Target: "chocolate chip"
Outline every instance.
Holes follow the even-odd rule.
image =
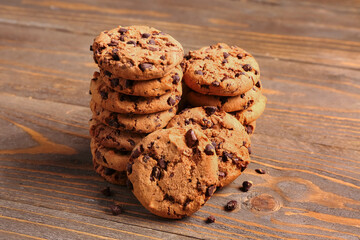
[[[153,64],[151,63],[142,63],[138,65],[140,66],[139,67],[143,72],[147,69],[151,69],[153,66]]]
[[[158,51],[158,48],[149,46],[148,49],[151,51]]]
[[[223,52],[224,59],[225,58],[227,58],[231,55],[229,53],[225,52]]]
[[[130,174],[132,173],[132,168],[133,162],[128,162],[127,165],[126,170],[127,168],[127,173]]]
[[[267,172],[265,170],[261,169],[255,169],[255,171],[259,174],[264,174]]]
[[[211,83],[213,84],[212,85],[216,87],[220,86],[220,82],[216,81],[215,81]]]
[[[214,148],[211,144],[207,144],[205,147],[204,151],[206,155],[214,155]]]
[[[202,71],[200,70],[195,70],[195,74],[200,75],[204,75]]]
[[[246,125],[245,127],[246,131],[248,134],[252,134],[253,132],[253,127],[250,125]]]
[[[131,146],[135,146],[135,141],[131,139],[126,140],[129,142]]]
[[[150,158],[150,156],[148,155],[144,155],[142,160],[146,163],[147,163],[147,162]]]
[[[120,41],[124,42],[125,40],[125,36],[120,36],[119,39]]]
[[[143,38],[147,38],[151,36],[149,33],[144,33],[140,36]]]
[[[151,38],[148,42],[148,44],[155,45],[156,45],[156,41],[152,39]]]
[[[261,85],[259,80],[255,85],[256,87],[261,88]]]
[[[236,72],[235,77],[238,77],[242,75],[245,75],[245,73],[241,72],[238,73],[237,74]]]
[[[160,168],[165,169],[166,169],[167,165],[167,163],[163,157],[158,160],[158,165],[159,163]]]
[[[206,191],[206,196],[208,197],[212,196],[216,189],[216,187],[217,186],[213,185],[209,187],[208,187]]]
[[[252,69],[251,65],[247,64],[246,64],[241,67],[247,72],[252,70]]]
[[[117,46],[118,44],[118,40],[112,39],[110,43],[108,43],[108,46]]]
[[[227,59],[223,59],[225,60],[222,60],[222,64],[228,63]]]
[[[236,200],[232,200],[228,202],[225,206],[225,210],[228,211],[232,211],[236,209],[238,205],[238,202]]]
[[[105,196],[112,196],[112,190],[111,192],[110,187],[106,187],[105,189],[101,190],[101,193]]]
[[[226,175],[224,172],[220,171],[219,170],[218,175],[219,177],[224,178]]]
[[[106,76],[111,77],[112,75],[112,73],[108,71],[105,70],[104,73]]]
[[[204,109],[207,115],[210,116],[214,114],[217,110],[217,107],[213,106],[207,106],[205,107],[204,108]]]
[[[221,158],[223,159],[221,160],[225,162],[229,160],[233,157],[233,156],[234,155],[225,151],[223,151],[223,154]]]
[[[244,181],[242,185],[242,187],[240,187],[240,190],[244,192],[246,192],[252,187],[253,183],[250,181]]]
[[[214,142],[213,140],[211,144],[214,146],[215,149],[217,146],[216,142]]]
[[[194,131],[191,129],[190,129],[186,132],[185,137],[186,145],[191,148],[197,146],[198,144],[198,140],[196,136]]]
[[[206,223],[214,223],[215,221],[215,217],[211,215],[206,219]]]
[[[248,147],[248,153],[251,155],[252,154],[251,147]]]
[[[150,177],[151,181],[154,181],[156,179],[160,180],[161,176],[161,172],[159,168],[156,166],[154,166],[152,170],[152,172]]]
[[[114,216],[116,216],[124,212],[123,211],[123,210],[121,206],[119,205],[114,204],[109,206],[111,211]]]
[[[246,97],[245,96],[245,94],[243,93],[239,96],[242,98]]]
[[[238,56],[236,57],[239,59],[241,59],[245,56],[241,53],[240,53],[236,55]]]
[[[89,95],[92,95],[92,93],[90,89],[89,91]]]
[[[220,97],[219,99],[221,103],[221,105],[224,105],[227,101],[228,103],[228,98],[226,97]]]
[[[99,94],[100,92],[101,97],[103,100],[107,100],[108,98],[108,93],[104,91],[100,91]]]
[[[258,75],[258,71],[256,70],[254,70],[255,75]]]
[[[173,81],[171,82],[174,84],[175,84],[179,83],[180,79],[180,78],[178,74],[176,74],[172,76]]]
[[[94,46],[90,45],[90,51],[93,51],[93,47]]]
[[[123,34],[127,32],[128,30],[124,28],[121,28],[117,31],[121,34]]]
[[[116,61],[119,61],[120,59],[118,55],[116,54],[112,54],[112,58]]]
[[[115,87],[119,85],[119,79],[117,78],[112,78],[114,79],[110,79],[110,83],[112,87]]]
[[[132,45],[136,46],[136,42],[132,40],[125,43],[128,44],[134,44]]]
[[[133,190],[133,186],[132,182],[128,179],[126,180],[126,184],[128,188],[128,189]]]
[[[167,58],[165,57],[167,56],[164,55],[160,56],[160,58],[161,60],[165,60]]]
[[[137,148],[134,150],[133,151],[130,157],[132,159],[137,158],[141,155],[141,151]]]
[[[168,105],[173,106],[176,104],[176,100],[171,97],[169,97],[167,101]]]

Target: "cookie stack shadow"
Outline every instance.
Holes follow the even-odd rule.
[[[179,64],[183,58],[183,50],[181,45],[169,35],[153,28],[142,26],[132,26],[130,27],[120,27],[107,31],[102,32],[95,39],[90,49],[93,53],[94,61],[99,65],[99,71],[95,72],[91,81],[90,88],[91,99],[90,106],[93,115],[90,121],[91,149],[94,167],[97,173],[110,183],[126,185],[126,168],[130,154],[136,144],[148,134],[166,126],[171,119],[175,116],[182,93],[181,81],[183,73]]]
[[[190,89],[186,95],[186,99],[191,106],[215,106],[219,109],[234,115],[246,129],[249,135],[254,133],[256,125],[256,121],[262,114],[266,105],[267,99],[262,93],[262,85],[260,81],[260,72],[258,64],[252,55],[240,48],[235,46],[229,46],[223,43],[219,43],[208,47],[207,46],[195,51],[190,51],[183,62],[184,72],[184,82]]]

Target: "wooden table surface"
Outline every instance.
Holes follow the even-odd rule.
[[[229,0],[200,1],[189,0],[177,1],[159,0],[105,1],[88,0],[0,0],[0,239],[185,239],[189,238],[210,239],[360,239],[360,2],[356,0],[301,0]],[[145,210],[127,188],[108,184],[93,172],[89,146],[88,121],[90,117],[88,88],[93,71],[97,69],[88,46],[100,31],[113,28],[119,25],[150,25],[169,33],[182,43],[186,51],[219,42],[237,45],[252,53],[260,63],[262,80],[268,102],[266,110],[257,124],[256,132],[252,138],[252,164],[234,183],[218,192],[203,208],[191,217],[177,221],[158,218]],[[225,212],[222,207],[231,199],[239,200],[241,207],[235,212]],[[111,215],[108,206],[113,203],[122,204],[126,212],[118,216]],[[243,180],[251,180],[255,184],[247,194],[238,190]],[[109,185],[116,194],[112,197],[105,197],[99,191]],[[204,221],[210,214],[216,217],[216,223],[206,225]],[[266,169],[267,174],[261,175],[254,172],[256,168]]]

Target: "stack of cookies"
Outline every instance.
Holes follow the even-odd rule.
[[[183,58],[183,49],[180,43],[169,35],[151,27],[141,26],[120,27],[102,32],[95,39],[93,44],[90,48],[93,52],[94,61],[99,65],[99,72],[95,72],[91,81],[90,90],[92,97],[90,105],[93,115],[90,121],[91,148],[94,166],[97,172],[109,182],[120,184],[126,184],[126,168],[130,154],[136,144],[142,140],[146,135],[159,129],[164,128],[177,112],[177,106],[181,98],[182,92],[181,80],[183,71],[179,65]]]
[[[218,44],[202,48],[196,51],[191,51],[185,58],[183,63],[184,73],[184,82],[191,90],[187,94],[186,98],[189,104],[193,106],[215,106],[224,111],[232,114],[245,126],[249,134],[253,133],[256,125],[256,121],[264,111],[267,99],[262,93],[262,86],[260,80],[260,72],[258,64],[252,55],[240,48],[235,46],[229,46],[223,43]]]
[[[177,219],[190,215],[196,211],[211,197],[218,187],[226,186],[238,177],[247,166],[250,160],[249,155],[250,139],[243,126],[235,117],[223,111],[219,111],[215,106],[186,109],[181,112],[170,121],[166,129],[162,129],[152,133],[139,142],[132,152],[127,169],[129,184],[134,194],[144,207],[158,216]]]

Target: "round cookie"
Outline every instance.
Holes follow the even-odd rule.
[[[125,171],[130,155],[131,151],[119,151],[114,149],[106,148],[102,146],[97,142],[93,139],[91,139],[90,148],[91,146],[91,151],[93,158],[100,165],[119,171]]]
[[[130,131],[138,133],[150,133],[158,129],[164,128],[167,124],[175,115],[177,110],[177,106],[165,111],[144,115],[123,114],[112,112],[102,108],[92,100],[90,102],[90,107],[93,114],[92,118],[97,120],[109,126],[117,129],[122,130]]]
[[[178,104],[181,98],[182,88],[180,84],[177,87],[174,92],[170,92],[158,97],[143,97],[126,95],[115,91],[110,88],[102,81],[98,77],[99,73],[95,71],[94,77],[91,81],[90,87],[90,91],[92,95],[92,100],[98,104],[102,107],[108,110],[113,112],[122,113],[145,114],[158,112],[167,110]]]
[[[195,91],[203,94],[223,96],[237,96],[251,89],[260,79],[260,72],[258,64],[251,54],[236,46],[229,46],[223,43],[219,43],[208,47],[204,47],[196,51],[190,51],[188,56],[185,57],[185,61],[183,64],[185,70],[183,79],[188,86]]]
[[[258,119],[262,114],[264,112],[267,100],[267,98],[263,95],[262,94],[258,100],[259,101],[254,102],[254,104],[245,110],[231,113],[232,114],[238,119],[238,121],[244,125],[246,125]]]
[[[126,185],[127,178],[126,173],[126,171],[117,171],[113,169],[105,167],[100,165],[93,159],[93,163],[94,169],[98,174],[108,182],[114,184],[122,185]]]
[[[244,126],[246,130],[249,135],[250,136],[254,134],[256,127],[256,121],[252,121],[254,122],[251,122],[246,125],[244,125]]]
[[[107,31],[102,32],[94,40],[92,47],[95,61],[101,69],[111,72],[114,76],[132,80],[146,80],[160,78],[166,75],[176,66],[182,61],[184,52],[181,44],[168,34],[162,32],[154,28],[145,26],[134,26],[124,27],[118,26],[117,28]]]
[[[168,124],[167,128],[176,127],[195,127],[202,131],[210,140],[216,151],[218,157],[219,177],[218,187],[223,187],[229,184],[237,178],[246,168],[250,160],[248,147],[249,148],[251,143],[248,135],[245,130],[244,126],[235,118],[229,114],[223,111],[218,111],[216,107],[210,106],[206,107],[199,107],[184,110],[173,118]]]
[[[101,145],[107,148],[111,148],[116,149],[122,151],[131,151],[137,143],[141,141],[142,138],[146,136],[146,134],[142,134],[136,133],[129,131],[121,131],[117,129],[112,128],[92,118],[89,122],[90,127],[89,131],[92,138]]]
[[[237,96],[230,97],[222,96],[223,97],[218,96],[206,95],[192,91],[188,92],[186,96],[188,102],[193,106],[215,106],[222,110],[226,112],[231,112],[238,111],[246,109],[259,99],[262,94],[262,90],[260,80],[250,90]]]
[[[142,81],[135,81],[117,77],[113,77],[111,72],[107,71],[100,71],[100,78],[103,82],[114,90],[121,93],[129,95],[148,97],[154,97],[163,95],[169,92],[173,92],[177,88],[181,81],[183,74],[181,67],[178,65],[167,75],[163,77],[157,79]]]
[[[132,152],[127,170],[128,178],[132,184],[134,194],[144,207],[156,215],[167,218],[179,219],[190,215],[195,212],[212,196],[216,189],[217,179],[217,156],[213,148],[209,139],[199,130],[190,128],[172,128],[170,129],[162,129],[150,134],[141,141]]]

